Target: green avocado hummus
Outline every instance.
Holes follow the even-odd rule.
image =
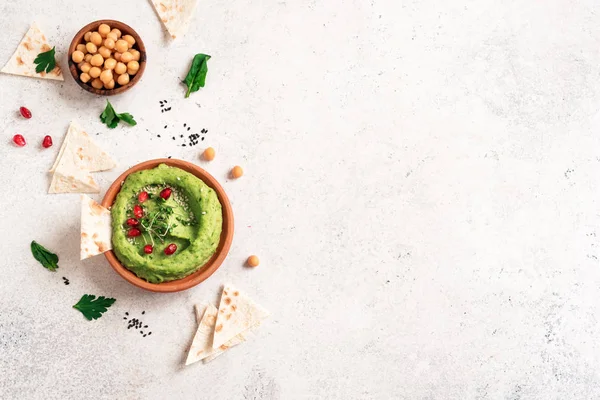
[[[113,234],[112,239],[114,252],[121,263],[139,277],[153,283],[159,283],[183,278],[199,269],[212,257],[218,246],[222,229],[222,207],[214,190],[197,177],[180,169],[162,164],[153,169],[140,171],[127,176],[111,209]]]

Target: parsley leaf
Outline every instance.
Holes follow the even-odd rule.
[[[132,115],[128,113],[117,114],[114,109],[111,103],[107,99],[107,104],[104,110],[100,116],[101,121],[106,124],[109,128],[114,129],[118,124],[121,120],[127,123],[132,126],[138,125],[137,123]]]
[[[31,251],[35,259],[41,263],[45,268],[51,271],[55,271],[59,267],[58,264],[59,259],[57,255],[51,252],[33,240],[31,243]]]
[[[36,65],[36,73],[40,73],[45,70],[46,74],[50,72],[54,69],[56,65],[55,56],[55,46],[52,49],[46,52],[41,53],[35,58],[34,62]]]
[[[208,71],[207,62],[212,56],[199,53],[195,55],[190,69],[184,81],[188,88],[185,97],[188,98],[190,93],[198,91],[200,87],[204,87],[207,73]]]
[[[84,294],[81,298],[78,303],[73,306],[73,308],[77,309],[83,314],[85,318],[89,320],[96,319],[100,318],[105,311],[116,301],[114,298],[107,298],[103,296],[99,296],[97,300],[95,295]]]

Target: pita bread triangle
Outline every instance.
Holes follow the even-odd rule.
[[[177,36],[183,36],[187,30],[190,22],[193,17],[196,8],[197,0],[151,0],[157,14],[165,27],[174,40]]]
[[[215,349],[226,343],[237,335],[246,331],[259,324],[270,315],[267,311],[255,303],[245,294],[234,287],[230,284],[226,284],[223,289],[218,312],[212,346]]]
[[[111,239],[112,235],[111,216],[110,211],[86,195],[81,195],[81,236],[80,259],[83,260],[93,256],[101,254],[112,249],[112,243]]]
[[[216,349],[212,349],[212,339],[218,311],[216,307],[210,303],[207,304],[203,314],[200,318],[198,327],[188,354],[185,365],[189,365],[201,360],[207,362],[217,357],[230,348],[245,341],[245,339],[241,334],[236,336],[231,340]],[[200,309],[196,305],[196,313],[197,319]]]
[[[98,185],[88,171],[75,168],[68,168],[60,165],[54,173],[48,192],[49,194],[69,193],[99,193],[100,190]]]
[[[64,81],[64,77],[58,63],[55,68],[48,73],[44,71],[37,73],[34,61],[39,54],[51,50],[46,38],[35,22],[34,22],[19,44],[16,50],[4,67],[0,71],[4,73],[23,76],[38,78]]]
[[[93,172],[108,170],[113,168],[117,165],[102,149],[93,142],[88,134],[75,122],[71,122],[54,164],[49,172],[54,172],[60,163]]]

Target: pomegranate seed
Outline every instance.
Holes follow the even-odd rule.
[[[172,189],[168,188],[164,188],[160,193],[160,197],[166,200],[170,197],[172,193]]]
[[[24,118],[29,119],[32,117],[32,114],[30,110],[25,107],[20,107],[20,109],[19,109],[21,114]]]
[[[144,246],[144,253],[147,254],[151,254],[153,251],[153,246],[148,244],[149,245]]]
[[[177,245],[173,243],[172,243],[168,245],[164,250],[165,255],[171,255],[175,253],[177,249]]]
[[[15,135],[14,134],[13,141],[17,146],[22,147],[26,145],[26,142],[23,136],[19,134]]]
[[[133,209],[133,213],[136,218],[142,218],[144,214],[142,207],[138,205],[135,205]]]
[[[133,227],[133,226],[137,226],[139,223],[139,221],[137,219],[133,218],[129,218],[128,220],[127,218],[126,224]]]
[[[47,135],[46,135],[43,140],[42,145],[44,148],[48,148],[52,146],[53,144],[51,136]]]
[[[141,203],[145,202],[149,197],[148,192],[144,191],[138,195],[138,201]]]
[[[133,228],[128,231],[128,236],[131,237],[136,237],[141,235],[141,231],[140,230],[136,228]]]

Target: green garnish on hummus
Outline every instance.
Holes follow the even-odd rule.
[[[222,229],[222,208],[215,191],[194,175],[180,169],[162,164],[155,168],[134,173],[127,177],[111,209],[113,234],[112,239],[114,252],[121,263],[138,276],[152,283],[158,283],[180,279],[196,271],[210,259],[217,249]]]

